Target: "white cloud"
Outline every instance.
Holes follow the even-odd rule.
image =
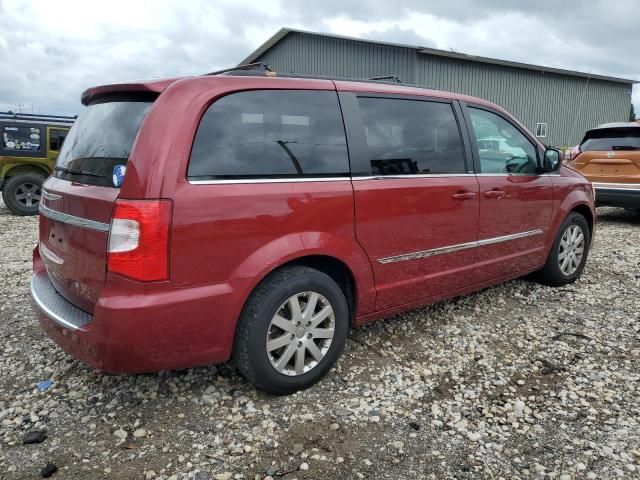
[[[0,110],[15,108],[16,103],[34,106],[47,113],[78,113],[80,93],[89,86],[132,79],[204,73],[236,64],[282,26],[324,31],[345,35],[456,50],[461,52],[623,77],[640,78],[640,42],[635,41],[640,22],[640,11],[633,0],[594,1],[586,9],[583,2],[544,0],[530,3],[501,0],[450,0],[433,4],[417,0],[332,0],[296,2],[281,0],[250,1],[246,0],[208,0],[172,1],[112,0],[105,2],[58,0],[54,4],[21,0],[0,0]],[[640,112],[640,89],[636,88],[633,98]]]

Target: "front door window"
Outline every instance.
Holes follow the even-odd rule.
[[[536,148],[515,126],[497,114],[478,108],[468,108],[476,139],[480,163],[480,173],[491,174],[535,174],[538,170]]]

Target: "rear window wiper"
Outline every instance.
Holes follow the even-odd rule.
[[[81,170],[77,169],[73,169],[64,167],[57,166],[56,165],[55,170],[60,172],[73,174],[78,175],[82,175],[99,178],[103,178],[106,176],[104,175],[98,174],[88,171]]]

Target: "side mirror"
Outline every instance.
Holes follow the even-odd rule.
[[[542,170],[545,172],[553,172],[558,170],[562,164],[562,156],[561,152],[557,149],[548,147],[545,151],[543,157],[543,163]]]

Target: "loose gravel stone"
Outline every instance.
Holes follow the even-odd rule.
[[[136,429],[133,433],[133,437],[138,438],[142,438],[147,436],[147,430],[142,428],[138,429]]]
[[[148,478],[164,480],[303,478],[443,479],[582,478],[603,480],[638,477],[640,462],[640,216],[621,209],[600,208],[595,241],[582,279],[559,289],[521,279],[351,330],[343,357],[319,385],[291,396],[275,397],[254,390],[228,365],[142,375],[108,375],[92,370],[62,351],[42,333],[29,305],[27,286],[31,272],[31,252],[37,241],[38,218],[12,216],[0,202],[0,336],[3,340],[0,363],[0,472],[9,480],[37,479],[41,466],[53,461],[65,466],[57,476],[72,480],[104,478]],[[22,445],[28,433],[46,431],[46,442]],[[35,387],[45,379],[53,383],[45,390]]]
[[[41,470],[41,474],[42,478],[48,478],[52,476],[58,471],[58,467],[55,464],[51,463],[47,463]]]
[[[41,431],[31,431],[26,434],[23,439],[23,444],[27,445],[30,444],[37,444],[41,443],[45,441],[47,437],[45,433]]]

